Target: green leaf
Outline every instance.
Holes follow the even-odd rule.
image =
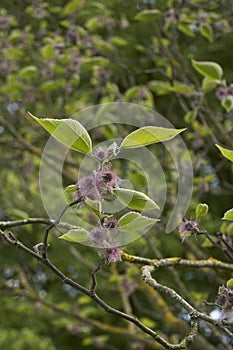
[[[131,232],[133,231],[142,229],[152,225],[156,222],[160,220],[156,219],[150,218],[149,217],[143,216],[139,213],[135,212],[129,212],[120,218],[118,223],[119,225],[119,230],[125,232]]]
[[[77,185],[70,185],[65,188],[65,192],[73,192],[77,191],[78,187]]]
[[[140,12],[134,17],[136,20],[143,21],[150,21],[156,19],[161,16],[161,12],[159,10],[155,9],[151,10],[145,10]]]
[[[233,151],[225,148],[217,144],[214,145],[219,149],[223,156],[232,162],[233,162]]]
[[[221,104],[224,109],[228,112],[230,112],[233,108],[233,97],[231,96],[227,96],[226,98],[221,101]]]
[[[233,221],[233,208],[224,213],[224,217],[221,219],[224,220]]]
[[[232,278],[228,280],[226,284],[227,288],[232,288],[233,286],[233,278]]]
[[[53,91],[59,89],[60,87],[60,85],[58,81],[54,80],[49,80],[41,84],[40,89],[40,90],[45,92],[49,91]]]
[[[181,32],[191,37],[194,37],[194,33],[191,28],[190,25],[190,23],[184,22],[180,22],[178,28]]]
[[[211,78],[213,77],[206,76],[202,81],[202,89],[205,93],[206,92],[213,90],[221,81],[217,79]]]
[[[192,60],[192,64],[193,66],[196,70],[197,71],[204,76],[210,77],[216,79],[221,79],[223,74],[223,71],[220,65],[214,62],[208,61],[198,61]]]
[[[65,145],[70,147],[75,150],[80,152],[87,153],[91,152],[92,148],[92,142],[90,137],[88,133],[84,127],[77,121],[72,119],[48,119],[50,118],[42,119],[38,118],[34,116],[29,112],[28,112],[30,116],[45,128],[52,136]]]
[[[173,85],[171,85],[168,87],[169,91],[174,92],[176,92],[182,94],[191,94],[193,91],[192,87],[186,84],[182,83],[178,81],[175,81]]]
[[[151,126],[147,126],[138,129],[131,133],[127,136],[125,137],[120,146],[120,148],[136,148],[160,142],[169,140],[173,138],[178,134],[182,132],[187,129],[173,129]]]
[[[22,68],[19,72],[19,76],[24,79],[32,79],[30,78],[38,73],[38,70],[36,66],[29,66]]]
[[[45,60],[49,61],[50,60],[54,57],[55,53],[55,51],[51,44],[48,44],[41,49],[42,56],[43,56]]]
[[[184,119],[186,123],[190,123],[194,122],[195,118],[196,120],[197,113],[197,109],[193,109],[195,110],[191,110],[189,111],[185,114]]]
[[[196,219],[198,220],[199,218],[204,216],[207,215],[208,211],[209,208],[207,204],[203,203],[199,203],[196,207]]]
[[[200,30],[201,35],[207,39],[208,41],[213,42],[214,36],[213,30],[211,26],[209,24],[205,23],[201,25]]]
[[[90,198],[86,198],[85,201],[85,203],[88,209],[92,211],[98,216],[102,215],[101,214],[102,209],[101,208],[101,201],[91,200]]]
[[[159,209],[159,207],[153,200],[143,193],[137,191],[126,189],[120,188],[118,188],[114,190],[114,192],[119,200],[128,207],[132,209],[139,210],[139,211],[153,209]]]
[[[86,67],[103,66],[105,67],[106,66],[109,64],[109,60],[107,58],[100,56],[92,56],[94,57],[84,58],[82,61],[82,66]]]
[[[84,230],[86,229],[79,228],[81,229],[72,229],[66,233],[60,236],[59,239],[62,239],[71,242],[81,243],[87,241],[88,239],[87,234],[88,236],[88,231]]]
[[[151,91],[156,93],[158,95],[164,95],[168,93],[169,93],[170,84],[168,82],[157,80],[153,80],[149,82],[148,86]]]
[[[128,41],[118,36],[114,36],[112,37],[111,37],[110,41],[113,45],[121,47],[124,47],[128,45]]]

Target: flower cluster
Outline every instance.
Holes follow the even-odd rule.
[[[219,288],[218,294],[216,299],[216,303],[219,308],[224,311],[224,312],[229,311],[233,308],[233,287],[229,287],[221,286]]]
[[[108,193],[108,192],[112,193],[113,189],[118,186],[118,178],[116,174],[112,171],[110,166],[107,167],[98,171],[94,171],[90,174],[82,178],[76,184],[79,189],[75,192],[74,199],[79,201],[84,202],[87,197],[92,200],[96,200],[101,201]]]
[[[186,235],[196,235],[199,231],[197,222],[185,219],[181,224],[180,222],[179,228],[179,232],[181,239],[182,243],[183,243],[186,237]]]
[[[109,218],[105,218],[103,224],[95,228],[89,232],[88,237],[90,241],[91,242],[95,245],[101,248],[101,252],[104,256],[105,259],[108,263],[120,261],[121,259],[120,251],[119,246],[116,242],[116,235],[118,224],[118,220],[113,217]]]
[[[227,98],[228,97],[233,96],[233,84],[231,84],[227,87],[223,86],[220,86],[216,91],[216,97],[221,101]]]

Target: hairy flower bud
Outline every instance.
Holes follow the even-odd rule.
[[[186,234],[192,235],[196,235],[199,231],[198,227],[198,223],[194,221],[188,220],[183,221],[185,222],[180,223],[179,228],[179,232],[181,239],[182,243],[184,242]]]

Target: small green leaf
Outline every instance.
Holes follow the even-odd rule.
[[[117,36],[112,36],[114,37],[111,37],[110,41],[113,45],[121,47],[124,47],[128,45],[128,41],[122,38]]]
[[[233,108],[233,96],[227,96],[226,98],[221,101],[221,106],[228,112],[230,112]]]
[[[109,60],[107,58],[100,56],[92,56],[94,57],[89,57],[82,60],[82,66],[87,67],[102,66],[106,67],[105,66],[109,64]]]
[[[209,24],[205,23],[201,25],[200,30],[201,35],[207,39],[208,41],[213,42],[214,36],[213,30],[211,26]]]
[[[224,217],[221,219],[224,220],[233,221],[233,208],[224,213]]]
[[[125,138],[122,142],[120,146],[120,148],[136,148],[160,142],[169,140],[173,138],[178,134],[187,129],[183,128],[185,129],[173,129],[151,126],[147,126],[138,129],[131,133],[127,136]]]
[[[153,209],[159,209],[159,207],[153,200],[143,193],[137,191],[126,189],[120,188],[118,188],[114,190],[114,192],[119,200],[128,207],[132,209],[139,210],[139,211]]]
[[[35,66],[29,66],[22,68],[19,72],[19,76],[24,79],[31,79],[33,75],[34,76],[37,75],[38,71],[37,67]]]
[[[151,226],[156,222],[160,220],[156,219],[155,219],[144,216],[137,212],[129,212],[120,218],[118,223],[119,227],[119,230],[125,232],[131,232],[137,230],[143,229],[149,226]]]
[[[228,280],[226,284],[227,288],[232,288],[233,286],[233,278],[232,278]]]
[[[65,188],[65,192],[73,192],[77,191],[78,187],[77,185],[70,185]]]
[[[178,28],[181,32],[191,37],[194,37],[194,33],[191,28],[190,23],[184,22],[180,22]]]
[[[221,81],[217,79],[212,78],[212,77],[207,76],[203,78],[202,83],[202,89],[205,93],[206,92],[213,90]]]
[[[197,110],[195,109],[193,110],[191,110],[186,113],[184,117],[184,119],[186,123],[190,123],[194,122],[194,121],[196,118],[197,114]]]
[[[73,229],[71,230],[59,237],[59,239],[62,239],[70,242],[74,242],[79,243],[86,242],[88,239],[87,234],[88,236],[88,231],[84,230],[86,229]]]
[[[89,210],[93,211],[97,216],[100,216],[101,214],[101,202],[99,201],[91,200],[90,198],[86,198],[85,201],[85,203]]]
[[[232,162],[233,162],[233,151],[225,148],[217,144],[214,145],[219,149],[223,156]]]
[[[42,119],[38,118],[34,116],[29,112],[28,112],[30,116],[45,128],[52,136],[65,145],[70,147],[75,150],[80,152],[87,153],[91,152],[92,148],[92,142],[90,137],[88,133],[84,127],[77,121],[72,119],[48,119],[50,118]]]
[[[199,203],[196,207],[196,220],[200,219],[199,218],[204,216],[207,215],[208,211],[209,208],[207,204],[203,203]]]
[[[193,66],[196,70],[197,71],[204,76],[210,77],[216,79],[221,79],[223,74],[223,71],[220,65],[215,62],[209,61],[198,61],[192,60],[192,64]]]
[[[40,85],[40,90],[46,92],[58,90],[60,87],[60,85],[58,81],[54,80],[49,80],[45,82]]]
[[[150,21],[156,19],[161,16],[161,12],[159,10],[155,9],[151,10],[145,10],[138,13],[135,17],[136,20],[143,21]]]
[[[41,51],[42,55],[47,61],[51,60],[54,56],[55,55],[55,51],[51,44],[48,44],[42,48]]]

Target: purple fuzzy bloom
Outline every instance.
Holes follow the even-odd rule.
[[[106,159],[107,161],[107,159],[109,155],[109,153],[107,149],[103,147],[99,147],[95,150],[94,155],[99,161],[104,162]]]
[[[106,229],[100,226],[99,226],[90,231],[88,235],[89,239],[94,243],[100,245],[102,245],[104,240],[105,240],[107,231]]]
[[[227,95],[229,96],[233,96],[233,84],[229,84],[231,85],[227,88]]]
[[[111,247],[105,248],[104,253],[104,255],[106,262],[110,263],[115,262],[121,261],[121,257],[120,250],[119,246],[116,245]]]
[[[222,311],[227,311],[232,309],[233,307],[233,290],[232,288],[228,288],[224,286],[221,286],[219,289],[218,294],[216,298],[216,303],[220,309],[224,310]]]
[[[179,232],[181,239],[182,243],[184,242],[186,234],[195,235],[199,232],[198,225],[198,223],[194,221],[185,220],[185,221],[179,224]]]
[[[113,216],[112,218],[105,219],[104,223],[104,227],[108,228],[109,229],[114,229],[118,227],[118,223],[117,218],[116,220]]]
[[[222,86],[220,86],[216,91],[216,97],[221,101],[226,98],[228,93],[227,88],[226,88]]]

